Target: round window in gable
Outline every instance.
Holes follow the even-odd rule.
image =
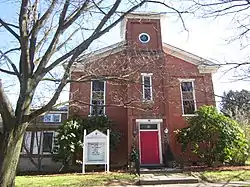
[[[144,44],[149,42],[150,41],[150,37],[149,34],[145,33],[141,33],[139,36],[139,40],[141,43],[145,43]]]

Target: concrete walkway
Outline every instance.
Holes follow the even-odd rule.
[[[158,173],[156,174],[143,174],[140,176],[139,183],[141,185],[148,185],[165,184],[183,184],[198,183],[199,181],[199,179],[195,177],[182,173]]]
[[[240,182],[221,183],[213,183],[201,182],[193,184],[172,184],[156,185],[140,185],[139,187],[247,187],[245,186],[249,187],[250,185],[250,181],[248,182],[242,182],[238,181]],[[133,185],[122,185],[118,187],[138,187],[139,186]],[[117,187],[119,186],[111,186],[113,187]]]

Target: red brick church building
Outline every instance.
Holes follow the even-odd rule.
[[[194,115],[194,111],[202,105],[215,105],[212,77],[212,73],[216,72],[218,67],[210,61],[202,58],[183,50],[162,42],[161,34],[160,15],[134,14],[129,14],[124,20],[121,27],[124,40],[118,43],[86,55],[83,55],[78,62],[74,64],[71,74],[72,79],[79,81],[70,83],[70,99],[77,102],[71,105],[70,104],[69,115],[89,116],[92,115],[106,115],[116,124],[116,128],[122,133],[121,140],[116,152],[111,154],[111,161],[113,164],[124,165],[128,162],[132,147],[137,147],[140,155],[140,163],[143,165],[162,165],[166,158],[166,150],[169,145],[176,160],[186,160],[189,158],[182,155],[180,145],[176,142],[175,135],[175,130],[188,126],[185,117]]]

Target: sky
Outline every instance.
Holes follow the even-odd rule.
[[[234,62],[239,62],[243,60],[247,57],[248,48],[241,50],[240,42],[238,41],[229,44],[227,40],[235,34],[235,26],[230,16],[226,16],[216,19],[203,19],[192,16],[185,16],[184,19],[187,30],[186,32],[177,18],[171,14],[167,14],[161,19],[162,35],[162,41],[192,53],[202,57],[219,63]],[[215,95],[222,95],[223,92],[231,89],[235,90],[250,89],[249,85],[250,83],[245,81],[232,81],[233,77],[233,73],[228,73],[224,75],[224,71],[229,67],[227,65],[225,68],[221,68],[218,72],[213,75]],[[121,41],[120,30],[120,23],[116,27],[93,43],[90,48],[92,50],[116,43]],[[1,18],[10,18],[16,16],[13,7],[9,1],[4,0],[0,0],[0,14]],[[161,12],[163,8],[159,6],[146,7],[147,11]],[[1,38],[2,47],[8,41],[8,35]],[[14,89],[8,89],[13,94],[10,94],[11,100],[16,96]],[[62,101],[67,97],[68,93],[65,91],[61,98]],[[12,79],[13,78],[7,77],[8,83],[11,83]],[[220,101],[218,97],[216,101]]]

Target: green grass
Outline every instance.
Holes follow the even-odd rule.
[[[99,173],[95,174],[77,174],[55,175],[51,175],[29,176],[17,176],[16,179],[16,187],[25,187],[29,186],[36,187],[63,187],[68,186],[72,187],[91,186],[108,185],[112,184],[119,185],[131,184],[135,183],[136,179],[135,180],[136,176],[132,174],[126,173],[112,173],[108,174],[102,173]]]
[[[211,182],[221,182],[238,181],[250,181],[250,170],[240,170],[236,171],[211,171],[199,172],[195,172],[195,174],[199,176],[202,179]]]

